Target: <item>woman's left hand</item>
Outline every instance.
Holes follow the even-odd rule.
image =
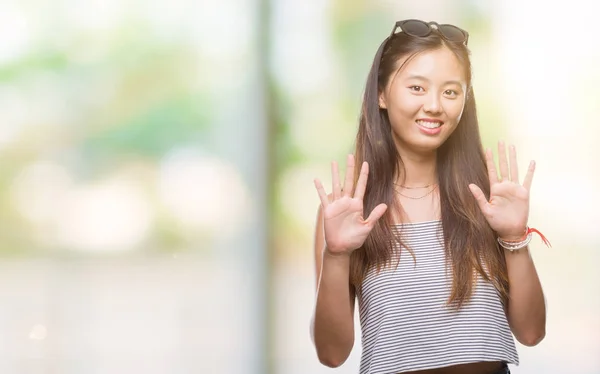
[[[522,239],[526,230],[529,211],[529,194],[535,168],[535,162],[531,161],[522,185],[519,182],[518,171],[515,146],[510,145],[509,150],[510,166],[507,158],[504,142],[498,142],[500,180],[498,177],[491,149],[486,150],[486,159],[490,182],[490,198],[488,202],[483,192],[478,186],[472,184],[468,185],[471,191],[489,224],[503,240],[514,241]]]

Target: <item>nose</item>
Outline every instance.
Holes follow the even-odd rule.
[[[439,114],[442,112],[442,108],[441,104],[440,99],[436,94],[432,92],[427,95],[425,104],[424,104],[423,108],[426,113],[435,114]]]

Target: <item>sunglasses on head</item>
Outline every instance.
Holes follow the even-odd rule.
[[[413,19],[397,21],[390,36],[391,38],[399,28],[403,32],[408,35],[415,37],[425,37],[431,34],[435,30],[446,40],[450,42],[461,43],[467,44],[469,35],[468,32],[456,26],[448,24],[439,24],[436,22],[429,22]]]

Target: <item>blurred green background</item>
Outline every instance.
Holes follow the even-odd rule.
[[[531,158],[537,160],[530,225],[542,230],[554,245],[549,250],[538,240],[531,246],[548,302],[547,338],[534,348],[518,346],[522,364],[513,373],[600,373],[600,264],[598,224],[600,220],[598,130],[600,45],[593,33],[595,4],[584,0],[547,4],[533,2],[468,0],[435,1],[247,0],[156,1],[114,0],[3,0],[0,6],[0,304],[0,372],[5,373],[239,373],[357,373],[360,354],[359,329],[353,354],[343,366],[334,370],[319,365],[308,334],[315,284],[312,245],[318,198],[312,182],[315,177],[329,181],[329,163],[352,151],[362,91],[375,52],[397,19],[416,18],[454,24],[469,30],[474,70],[474,83],[485,146],[494,147],[499,138],[516,145],[522,170]]]

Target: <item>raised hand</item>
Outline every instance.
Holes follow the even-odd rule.
[[[492,152],[490,149],[486,150],[486,158],[490,183],[490,198],[488,202],[480,188],[473,184],[468,185],[471,191],[489,224],[503,240],[519,240],[523,238],[527,225],[529,210],[529,203],[530,189],[535,168],[535,162],[531,161],[522,185],[519,182],[516,152],[515,146],[509,146],[509,154],[510,166],[507,158],[504,142],[498,142],[500,180],[498,177]]]
[[[367,219],[363,219],[363,199],[366,188],[368,176],[368,163],[364,162],[361,167],[360,175],[354,189],[354,171],[355,163],[353,155],[348,155],[345,179],[343,190],[341,186],[337,163],[332,161],[332,178],[333,190],[331,200],[327,195],[320,180],[316,178],[314,182],[321,201],[324,220],[324,227],[326,250],[332,254],[349,254],[354,250],[361,247],[377,221],[385,212],[387,208],[387,204],[381,204],[375,207]]]

